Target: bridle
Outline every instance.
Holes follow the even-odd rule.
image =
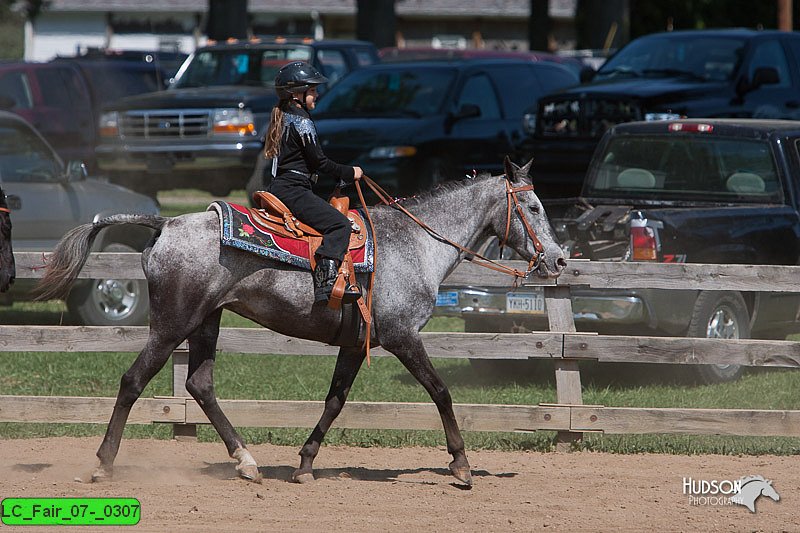
[[[539,267],[544,256],[544,249],[534,230],[528,221],[517,197],[518,192],[530,191],[534,188],[532,184],[516,187],[512,186],[509,176],[505,176],[507,207],[506,227],[504,236],[500,246],[502,257],[502,250],[508,239],[511,223],[512,201],[515,209],[523,224],[526,232],[533,242],[535,252],[529,261],[525,272],[501,264],[478,253],[448,239],[437,232],[410,212],[396,200],[391,199],[390,195],[365,174],[359,180],[355,180],[355,187],[366,216],[372,235],[375,236],[374,225],[367,207],[360,184],[362,179],[384,204],[394,207],[404,213],[433,237],[441,242],[446,243],[465,253],[465,258],[478,265],[513,276],[515,288],[520,279],[525,279],[535,270]],[[371,317],[372,309],[372,288],[374,284],[375,270],[370,275],[369,286],[366,299],[367,314]],[[366,325],[366,338],[365,345],[367,364],[370,365],[371,320]],[[377,244],[377,239],[373,238],[373,251],[376,262],[378,257]]]
[[[501,258],[503,249],[506,245],[510,230],[512,209],[511,204],[513,203],[527,234],[532,241],[536,253],[531,257],[525,277],[538,268],[544,256],[544,248],[534,230],[527,219],[517,197],[517,193],[534,190],[533,184],[525,185],[517,187],[512,187],[510,179],[506,176],[507,213],[505,234],[499,245]]]
[[[535,252],[528,262],[528,266],[525,272],[499,263],[448,239],[433,229],[410,212],[400,203],[394,200],[376,183],[364,174],[361,179],[366,183],[384,204],[392,206],[404,213],[433,237],[441,242],[446,243],[465,253],[465,259],[481,266],[513,276],[515,286],[520,279],[525,279],[535,270],[539,267],[544,256],[544,248],[526,216],[517,196],[519,192],[531,191],[535,188],[532,184],[513,187],[507,174],[505,183],[507,202],[507,213],[505,234],[500,244],[501,256],[503,247],[506,245],[510,231],[512,210],[512,204],[534,246]],[[366,206],[359,183],[357,179],[355,183],[362,205]],[[371,227],[372,223],[367,211],[367,217]]]

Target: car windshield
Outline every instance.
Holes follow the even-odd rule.
[[[416,68],[378,69],[365,69],[356,71],[332,88],[319,102],[314,112],[314,118],[394,116],[424,117],[438,112],[456,74],[453,68]]]
[[[180,73],[171,88],[181,88],[232,85],[249,85],[270,87],[274,86],[274,79],[279,69],[286,64],[294,60],[311,61],[311,49],[306,46],[263,49],[210,49],[197,52],[184,71]]]
[[[698,80],[717,81],[726,81],[731,80],[739,64],[745,45],[743,38],[715,36],[694,36],[683,34],[679,36],[655,36],[634,41],[606,62],[598,71],[594,79],[601,80],[624,77],[685,77]]]
[[[6,183],[33,182],[49,182],[58,178],[61,174],[61,170],[50,149],[43,143],[41,139],[26,128],[12,124],[1,124],[0,129],[0,182]]]
[[[735,138],[715,137],[709,134],[646,136],[629,135],[612,138],[589,173],[583,195],[594,198],[639,198],[758,203],[783,203],[783,194],[771,151],[767,141]]]

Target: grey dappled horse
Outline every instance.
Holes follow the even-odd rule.
[[[0,292],[6,292],[14,281],[15,277],[15,262],[12,249],[11,234],[12,227],[9,210],[7,204],[5,195],[0,187]]]
[[[239,474],[246,479],[258,479],[257,464],[220,408],[214,392],[213,370],[222,309],[228,309],[281,334],[324,342],[334,339],[342,314],[314,302],[311,273],[233,248],[221,247],[218,215],[213,211],[168,218],[144,215],[116,215],[74,229],[59,243],[40,283],[43,298],[64,295],[84,264],[95,236],[103,228],[119,224],[139,224],[159,231],[142,255],[143,268],[148,282],[151,308],[150,331],[145,347],[122,378],[114,410],[97,456],[101,462],[92,479],[110,475],[130,409],[150,380],[162,368],[177,345],[189,339],[189,366],[186,386],[222,438]],[[377,237],[377,263],[374,281],[372,346],[381,346],[395,355],[428,392],[438,408],[444,427],[453,476],[471,485],[471,472],[447,387],[432,366],[419,333],[432,315],[439,285],[464,257],[462,252],[436,239],[396,208],[382,205],[370,209]],[[473,249],[490,236],[503,237],[506,232],[508,201],[505,176],[484,176],[444,185],[402,205],[450,240]],[[340,412],[366,354],[364,348],[341,347],[322,416],[300,452],[301,464],[293,474],[295,482],[313,481],[312,465],[325,435]],[[555,239],[539,199],[531,190],[517,193],[522,211],[542,244],[543,255],[534,270],[541,277],[557,277],[565,266],[564,254]],[[526,258],[537,255],[519,214],[513,210],[507,244]],[[506,172],[512,186],[531,185],[527,174],[531,163],[519,169],[506,158]]]

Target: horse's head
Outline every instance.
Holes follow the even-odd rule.
[[[772,485],[772,481],[765,481],[761,488],[761,495],[771,498],[775,501],[779,501],[780,497],[779,495]]]
[[[12,249],[11,236],[11,223],[9,211],[4,193],[0,188],[0,292],[6,292],[15,279],[15,263]]]
[[[555,237],[551,226],[541,202],[533,190],[533,184],[528,174],[533,160],[521,167],[517,166],[506,156],[504,164],[506,183],[506,208],[500,210],[493,223],[494,229],[501,242],[513,249],[525,259],[535,258],[534,270],[541,278],[552,278],[559,276],[566,266],[564,252]]]

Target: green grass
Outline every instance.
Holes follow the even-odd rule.
[[[752,371],[735,383],[712,386],[691,386],[682,377],[686,369],[661,365],[607,364],[581,363],[584,403],[611,406],[697,408],[800,409],[800,372],[784,370]],[[0,395],[116,396],[120,377],[136,356],[129,353],[1,353],[0,358]],[[219,398],[244,399],[322,400],[327,392],[335,361],[334,357],[219,354],[215,375]],[[449,387],[455,403],[475,403],[531,405],[556,401],[553,367],[550,362],[511,363],[506,373],[477,372],[466,359],[436,359],[433,363]],[[758,437],[646,435],[609,436],[586,434],[580,449],[622,453],[643,453],[800,454],[800,439]],[[360,401],[429,402],[429,397],[395,358],[374,358],[371,367],[361,369],[349,399]],[[332,429],[325,442],[361,446],[444,446],[443,431],[356,430]],[[469,448],[548,451],[553,448],[554,432],[502,433],[467,432],[463,435]],[[64,304],[57,302],[16,304],[0,309],[1,324],[50,324],[69,323]],[[0,438],[103,435],[106,426],[93,424],[36,424],[0,423]],[[301,446],[309,434],[309,429],[241,428],[241,433],[248,442]],[[127,426],[125,437],[152,438],[171,438],[171,425]],[[171,374],[168,368],[157,375],[142,396],[171,395]],[[464,331],[461,318],[434,318],[425,328],[431,331]],[[159,195],[165,211],[183,212],[196,204],[170,201],[179,192]],[[256,324],[226,311],[222,320],[223,327],[250,327]],[[219,440],[210,426],[200,426],[198,433],[201,441]],[[211,200],[210,196],[202,199],[201,211]],[[243,193],[231,201],[244,202]]]

